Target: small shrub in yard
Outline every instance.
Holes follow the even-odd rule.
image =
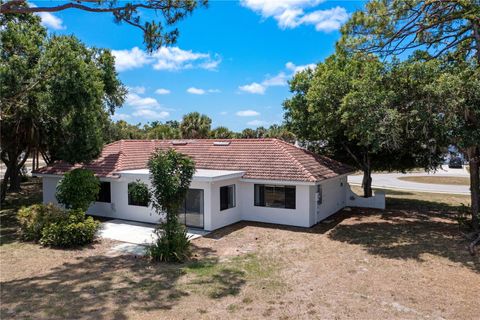
[[[22,237],[27,240],[39,242],[44,245],[63,247],[72,247],[84,245],[92,242],[99,227],[99,222],[90,217],[86,218],[85,213],[81,210],[64,210],[52,204],[37,204],[29,207],[25,207],[19,210],[18,215]]]
[[[94,174],[91,170],[83,169],[74,169],[73,171],[67,172],[57,186],[56,195],[58,202],[64,205],[68,209],[81,209],[85,212],[93,201],[94,202],[100,190],[100,183],[98,178],[94,176]]]
[[[151,258],[152,260],[157,261],[182,262],[189,258],[191,253],[190,242],[187,235],[187,229],[176,221],[176,226],[166,226],[166,223],[160,224],[160,227],[156,229],[155,233],[157,237],[157,239],[155,243],[147,248],[147,253]],[[169,230],[169,236],[165,236],[165,230]]]
[[[19,210],[18,214],[18,218],[20,225],[20,229],[22,236],[25,240],[35,241],[39,241],[42,236],[42,231],[44,227],[54,222],[59,221],[66,218],[67,216],[64,210],[52,204],[37,204],[27,207],[23,207]]]
[[[91,217],[86,218],[85,213],[80,210],[72,210],[68,212],[68,218],[64,220],[55,222],[46,226],[42,232],[42,237],[40,240],[40,244],[60,247],[70,247],[81,246],[92,242],[98,229],[99,229],[100,223]]]

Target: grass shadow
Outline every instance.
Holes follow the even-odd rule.
[[[466,248],[466,242],[460,232],[456,217],[464,209],[460,206],[417,199],[409,199],[389,198],[386,210],[355,209],[350,213],[351,217],[347,222],[335,227],[328,235],[331,239],[357,245],[363,246],[369,253],[392,259],[414,259],[422,262],[426,253],[449,259],[452,262],[461,264],[475,271],[480,272],[480,258],[470,256]]]
[[[113,256],[96,255],[79,257],[73,262],[65,263],[43,274],[1,282],[1,315],[6,318],[22,318],[73,319],[77,318],[88,319],[111,319],[128,319],[128,311],[143,312],[153,310],[169,310],[183,298],[191,295],[178,284],[178,280],[187,273],[186,269],[190,263],[199,263],[194,261],[183,264],[152,263],[144,258],[139,258],[132,255]],[[230,288],[238,288],[240,282],[226,274],[221,273],[213,275],[224,285],[226,291]],[[211,249],[199,248],[194,245],[193,252],[201,251],[199,255],[212,255]],[[218,263],[213,259],[212,264]]]

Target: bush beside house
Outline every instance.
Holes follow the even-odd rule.
[[[39,242],[43,245],[59,247],[73,247],[85,245],[93,242],[96,233],[100,226],[100,223],[91,217],[87,217],[85,212],[93,201],[95,201],[100,189],[100,183],[97,177],[95,177],[92,171],[83,169],[75,169],[65,174],[57,188],[56,195],[58,202],[62,204],[66,209],[61,208],[52,204],[38,204],[20,209],[18,213],[18,217],[23,238],[27,240]]]
[[[38,204],[27,207],[24,207],[19,210],[18,215],[22,237],[26,240],[35,241],[47,246],[62,247],[72,247],[81,246],[92,242],[99,227],[100,223],[91,217],[86,217],[85,213],[81,210],[65,210],[52,204]]]

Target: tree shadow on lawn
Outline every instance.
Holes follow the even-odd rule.
[[[328,235],[331,239],[365,247],[369,253],[392,259],[412,259],[423,261],[422,254],[430,254],[446,258],[455,263],[459,263],[475,271],[480,272],[480,260],[478,256],[472,258],[466,248],[467,243],[460,232],[456,218],[463,208],[459,206],[450,206],[446,204],[421,200],[405,199],[389,199],[387,210],[353,209],[350,213],[350,219],[344,223],[337,225]]]
[[[41,180],[37,178],[30,178],[30,181],[22,183],[22,190],[17,193],[7,193],[7,195],[5,203],[0,204],[0,245],[8,244],[18,240],[18,224],[17,213],[19,208],[42,202],[42,195],[41,191],[42,185]]]
[[[74,263],[66,263],[53,269],[48,273],[31,277],[2,282],[1,287],[1,315],[6,318],[87,319],[127,319],[127,311],[144,312],[153,310],[170,309],[178,303],[181,299],[190,295],[190,286],[179,285],[178,280],[189,272],[189,268],[207,261],[216,270],[202,280],[210,285],[214,285],[221,289],[216,291],[218,295],[210,298],[217,298],[237,294],[245,282],[243,273],[233,270],[217,267],[218,259],[212,256],[213,250],[206,248],[201,248],[194,245],[194,250],[201,259],[181,264],[151,263],[144,259],[128,255],[111,257],[101,256],[78,257]],[[189,282],[192,286],[196,286],[195,279]]]

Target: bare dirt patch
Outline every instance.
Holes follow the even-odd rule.
[[[470,183],[469,178],[467,177],[460,177],[438,176],[408,176],[406,177],[399,177],[398,179],[400,180],[412,182],[432,184],[458,185],[469,185]]]
[[[212,233],[206,237],[194,240],[194,260],[184,264],[152,264],[143,258],[127,255],[112,257],[106,254],[114,243],[102,241],[80,250],[57,250],[21,242],[14,238],[0,247],[1,265],[1,318],[70,319],[247,319],[273,318],[278,319],[379,319],[478,319],[478,288],[480,284],[480,260],[469,255],[455,219],[460,209],[459,203],[467,203],[468,197],[395,192],[388,195],[387,210],[356,210],[339,212],[328,225],[323,223],[308,229],[256,223],[239,223]],[[9,226],[11,232],[15,227],[13,222]]]

